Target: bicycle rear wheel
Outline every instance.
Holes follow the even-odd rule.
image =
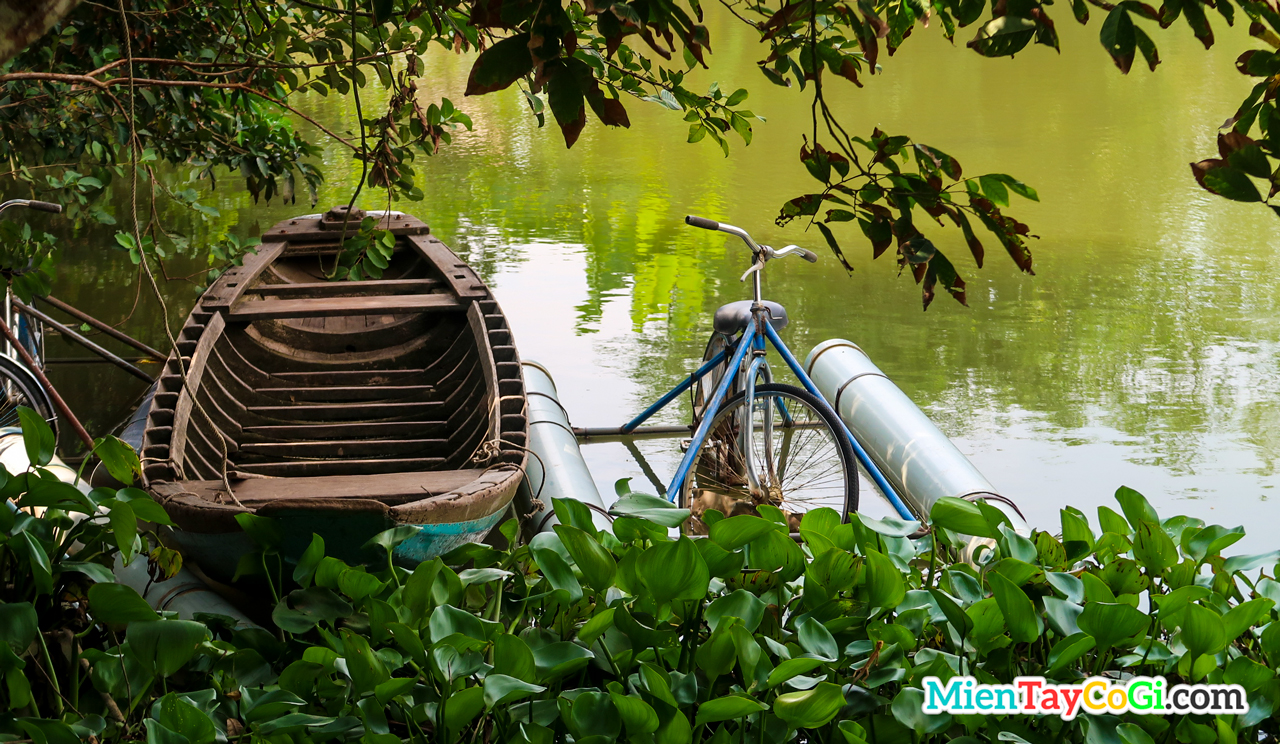
[[[24,366],[8,357],[0,356],[0,428],[21,427],[17,410],[21,405],[32,409],[48,422],[56,435],[58,430],[56,413],[53,405],[47,394],[30,371]]]
[[[825,403],[804,389],[789,385],[769,383],[756,386],[752,408],[749,442],[751,463],[760,487],[754,490],[747,475],[743,446],[747,415],[745,390],[727,399],[713,418],[707,437],[696,457],[687,482],[680,495],[681,505],[691,510],[690,531],[705,532],[702,513],[713,508],[728,516],[756,513],[758,505],[769,504],[786,513],[794,533],[806,511],[827,506],[840,513],[843,520],[858,509],[858,470],[854,452],[840,425]]]

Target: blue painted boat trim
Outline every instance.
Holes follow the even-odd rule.
[[[416,564],[436,558],[468,543],[481,541],[499,521],[506,510],[501,509],[493,514],[479,519],[455,523],[447,523],[416,525],[419,529],[418,534],[402,542],[395,548],[394,555],[397,561],[408,564]]]

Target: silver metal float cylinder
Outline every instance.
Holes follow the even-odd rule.
[[[234,619],[237,629],[259,627],[233,605],[185,568],[181,569],[170,579],[152,582],[147,570],[147,560],[139,555],[128,565],[124,565],[121,558],[117,556],[114,572],[118,583],[133,587],[156,611],[175,611],[180,619],[191,620],[197,612],[226,616]]]
[[[1004,512],[1016,530],[1024,533],[1030,531],[1013,502],[1000,495],[994,487],[917,406],[875,365],[861,348],[847,340],[833,339],[818,344],[806,358],[805,368],[814,382],[901,497],[917,514],[927,516],[938,499],[947,497],[986,502]]]
[[[529,535],[551,530],[558,521],[553,511],[551,498],[569,498],[585,504],[592,513],[593,522],[599,529],[609,529],[611,521],[600,493],[586,464],[566,411],[560,403],[554,381],[546,368],[534,361],[526,360],[521,363],[527,393],[531,456],[528,460],[526,476],[517,497],[522,513],[531,516],[525,521]]]

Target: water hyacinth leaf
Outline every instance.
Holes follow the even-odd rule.
[[[1147,522],[1158,525],[1161,523],[1156,511],[1145,497],[1135,490],[1122,485],[1115,493],[1115,498],[1120,505],[1128,523],[1136,528],[1140,523]]]
[[[366,639],[345,628],[340,632],[344,651],[343,655],[354,691],[361,694],[373,692],[377,686],[390,678],[390,674],[381,658],[371,647]]]
[[[441,605],[434,610],[429,620],[428,626],[432,643],[436,643],[448,636],[455,634],[460,634],[479,641],[487,641],[489,636],[485,628],[485,622],[468,612],[449,605]],[[498,624],[490,623],[490,627]]]
[[[305,588],[310,585],[316,570],[325,553],[325,546],[323,538],[318,534],[314,534],[308,546],[299,558],[298,562],[293,571],[293,579]]]
[[[904,520],[896,517],[874,518],[864,515],[859,515],[859,519],[863,525],[872,531],[888,537],[906,537],[918,532],[921,526],[919,522],[912,520]]]
[[[116,625],[121,625],[136,621],[159,620],[159,615],[151,607],[133,588],[126,585],[114,583],[100,583],[90,587],[88,594],[90,614],[96,621]]]
[[[893,700],[891,707],[891,711],[895,719],[904,726],[918,734],[929,734],[945,730],[951,725],[952,716],[946,713],[940,714],[927,714],[922,711],[925,700],[925,693],[922,689],[911,687],[904,687]]]
[[[594,537],[598,534],[592,518],[591,510],[582,502],[576,499],[558,498],[552,497],[552,501],[554,513],[561,525],[569,526],[581,530]]]
[[[485,697],[483,688],[479,686],[472,686],[464,689],[450,696],[445,707],[445,721],[447,730],[451,739],[457,736],[460,731],[474,720],[485,709]]]
[[[1229,529],[1219,525],[1212,525],[1193,533],[1184,533],[1183,540],[1183,547],[1191,557],[1197,561],[1202,561],[1207,557],[1216,555],[1244,537],[1244,529],[1240,526]]]
[[[137,453],[127,444],[116,436],[108,435],[94,441],[93,452],[97,455],[112,478],[126,485],[131,485],[137,477],[141,475],[141,466]]]
[[[698,708],[694,725],[696,726],[741,718],[768,709],[769,706],[754,698],[744,695],[732,694],[722,697],[713,699],[701,704]]]
[[[54,456],[56,442],[54,434],[48,423],[33,409],[19,405],[16,409],[23,434],[23,442],[28,459],[31,464],[42,467],[48,465]]]
[[[1131,526],[1126,519],[1109,507],[1100,505],[1097,509],[1100,527],[1104,533],[1113,533],[1117,535],[1126,536],[1130,535],[1132,531]]]
[[[1262,566],[1273,566],[1280,562],[1280,550],[1263,554],[1242,556],[1233,556],[1225,560],[1223,568],[1227,573],[1234,573],[1240,571],[1251,571]]]
[[[387,582],[382,581],[372,574],[364,570],[350,569],[342,572],[338,578],[338,587],[341,592],[358,603],[367,597],[380,595],[387,586]]]
[[[246,533],[261,547],[268,550],[276,550],[283,541],[283,532],[278,522],[268,517],[263,517],[245,512],[236,514],[235,518],[242,530]]]
[[[802,549],[783,528],[766,533],[750,543],[747,548],[747,563],[749,567],[775,574],[784,582],[793,581],[804,573],[806,560]]]
[[[206,640],[208,632],[204,624],[192,621],[178,620],[161,620],[157,621],[136,621],[129,624],[125,636],[133,653],[147,670],[164,678],[175,673],[193,658],[200,644]]]
[[[709,627],[713,632],[717,629],[723,619],[729,617],[740,618],[745,629],[754,633],[763,618],[767,604],[754,594],[744,589],[738,589],[715,600],[708,605],[704,614]]]
[[[686,521],[690,514],[689,510],[679,508],[667,500],[645,494],[629,493],[620,498],[609,507],[609,514],[616,516],[629,516],[647,520],[668,528],[677,528]]]
[[[653,664],[648,662],[642,662],[640,666],[639,675],[643,689],[656,698],[674,708],[679,708],[679,704],[674,697],[670,687],[670,678],[666,672]]]
[[[874,608],[894,608],[904,600],[906,591],[902,574],[889,557],[877,551],[869,549],[866,552],[866,579],[865,583],[869,605]]]
[[[110,503],[108,514],[115,542],[126,565],[130,562],[133,553],[138,526],[137,518],[132,508],[128,502],[116,500]],[[29,537],[24,532],[23,537]]]
[[[1098,649],[1104,651],[1127,639],[1145,631],[1150,622],[1150,617],[1135,608],[1125,604],[1090,601],[1076,620],[1080,629],[1094,638]]]
[[[38,619],[34,606],[29,602],[18,603],[0,603],[0,641],[6,641],[15,654],[22,654],[35,641],[38,630]]]
[[[1079,632],[1078,624],[1078,617],[1083,611],[1083,607],[1073,602],[1047,596],[1042,599],[1044,607],[1044,616],[1055,632],[1064,637],[1073,635]]]
[[[744,566],[745,556],[741,551],[727,551],[710,539],[699,539],[694,541],[706,564],[710,575],[715,578],[725,578],[739,574]]]
[[[167,728],[183,736],[192,744],[212,744],[217,740],[218,731],[207,713],[174,693],[168,693],[153,705],[153,713],[158,721]]]
[[[1151,571],[1158,574],[1176,565],[1180,559],[1177,546],[1161,526],[1150,521],[1142,521],[1137,525],[1134,543],[1134,553],[1138,560]]]
[[[1081,632],[1067,636],[1055,643],[1048,658],[1049,666],[1048,673],[1053,673],[1065,668],[1079,659],[1096,646],[1096,640],[1087,633]]]
[[[593,535],[580,528],[559,523],[554,529],[581,572],[587,585],[601,594],[613,585],[617,567],[614,558],[600,544]]]
[[[1030,643],[1039,637],[1040,631],[1034,606],[1029,598],[1019,587],[999,573],[992,572],[988,576],[988,581],[1013,639],[1017,642]]]
[[[1084,598],[1084,586],[1082,580],[1073,574],[1062,572],[1046,572],[1045,576],[1050,586],[1065,596],[1068,601],[1079,604]]]
[[[537,678],[537,668],[533,653],[528,644],[519,636],[501,633],[494,637],[493,646],[493,673],[505,675],[527,682],[531,682]]]
[[[822,682],[808,690],[780,695],[775,700],[772,707],[773,713],[787,723],[789,727],[797,729],[812,729],[826,725],[838,714],[845,703],[844,695],[840,686],[829,682]]]
[[[589,690],[580,693],[572,700],[568,722],[579,738],[598,737],[611,740],[621,732],[621,720],[611,697],[608,693],[595,690]]]
[[[1229,641],[1223,619],[1218,613],[1211,609],[1192,602],[1181,612],[1180,638],[1192,659],[1204,654],[1215,654],[1222,650]]]
[[[533,557],[544,577],[556,591],[563,592],[570,603],[576,602],[582,598],[583,594],[581,586],[569,565],[556,551],[548,548],[536,548],[532,550]]]
[[[969,615],[948,595],[940,590],[931,588],[929,592],[946,618],[948,622],[961,638],[965,638],[973,628],[973,622]]]
[[[773,688],[799,675],[807,674],[820,666],[824,663],[822,659],[807,657],[800,657],[782,661],[769,674],[766,684],[767,688]]]
[[[823,552],[810,562],[805,571],[807,592],[811,580],[829,594],[846,590],[852,587],[857,579],[862,562],[850,552],[834,547]]]
[[[1272,607],[1276,604],[1270,599],[1260,597],[1242,603],[1231,609],[1221,617],[1227,643],[1233,642],[1249,629],[1269,617]]]
[[[483,684],[485,704],[488,708],[526,698],[531,695],[545,691],[545,687],[503,674],[497,673],[489,673],[485,678]]]
[[[364,549],[379,547],[387,553],[392,552],[396,546],[416,536],[421,531],[419,527],[409,524],[401,524],[378,533],[371,538],[363,545]]]
[[[638,697],[634,697],[611,692],[610,697],[626,729],[627,735],[634,740],[639,737],[643,737],[656,731],[659,726],[659,717],[651,706]]]
[[[277,626],[291,633],[304,633],[323,621],[331,624],[339,619],[350,616],[353,611],[352,605],[328,588],[315,586],[304,589],[294,590],[273,609],[272,617]]]
[[[570,642],[556,642],[533,649],[533,654],[539,682],[549,683],[581,669],[595,656],[586,648]]]
[[[660,605],[677,599],[700,600],[706,595],[710,580],[709,570],[692,540],[682,536],[678,541],[660,543],[647,548],[637,559],[637,569],[640,579],[649,590],[654,601]]]
[[[773,522],[754,515],[739,515],[720,520],[711,526],[709,532],[710,538],[726,550],[734,550],[754,541],[764,535],[781,529],[780,525]]]
[[[1092,552],[1095,542],[1095,537],[1086,520],[1083,516],[1067,509],[1062,509],[1060,513],[1063,544],[1067,551],[1067,561],[1072,562]]]
[[[837,644],[831,633],[822,623],[811,617],[807,617],[797,624],[797,639],[801,646],[806,651],[829,662],[835,662],[839,657],[839,652]]]
[[[934,504],[930,511],[930,521],[933,526],[943,528],[960,534],[992,538],[996,536],[986,518],[976,504],[962,499],[951,497],[942,497]]]

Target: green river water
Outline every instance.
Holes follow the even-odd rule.
[[[1242,548],[1274,548],[1264,524],[1280,522],[1280,472],[1280,294],[1273,273],[1280,223],[1266,208],[1230,203],[1199,191],[1186,164],[1214,154],[1213,128],[1233,112],[1251,84],[1231,64],[1249,40],[1240,32],[1220,33],[1219,47],[1206,53],[1183,26],[1157,36],[1165,62],[1154,75],[1142,68],[1122,77],[1097,44],[1097,20],[1086,30],[1060,18],[1064,54],[1037,46],[1013,60],[988,60],[942,39],[936,28],[918,34],[861,90],[838,82],[831,93],[854,133],[908,133],[955,156],[970,174],[1007,171],[1039,189],[1042,203],[1015,202],[1013,213],[1033,226],[1037,277],[1022,276],[989,239],[987,268],[976,271],[955,230],[933,232],[969,281],[968,310],[940,293],[931,310],[921,313],[918,287],[846,230],[856,271],[847,277],[813,232],[773,226],[778,205],[812,184],[796,157],[807,124],[808,94],[773,87],[754,68],[759,46],[723,19],[712,19],[715,77],[723,88],[750,87],[750,108],[767,118],[752,143],[726,159],[713,144],[688,145],[680,116],[647,104],[631,103],[632,130],[609,130],[593,121],[570,152],[554,128],[539,130],[514,91],[468,100],[460,95],[471,60],[441,54],[429,59],[433,96],[448,96],[478,123],[438,157],[418,161],[427,199],[398,207],[417,215],[489,280],[513,325],[522,356],[548,365],[575,425],[617,426],[682,377],[700,357],[715,306],[748,296],[737,278],[748,265],[741,243],[682,225],[689,212],[744,226],[765,243],[808,245],[823,255],[817,266],[790,259],[769,265],[765,295],[788,306],[792,323],[783,336],[800,357],[827,337],[852,339],[931,416],[1001,491],[1018,502],[1033,524],[1057,529],[1057,510],[1066,503],[1091,511],[1123,484],[1142,490],[1165,516],[1179,512],[1251,531]],[[110,231],[84,229],[67,237],[55,294],[113,323],[133,313],[121,327],[164,349],[160,312],[147,288],[135,304],[135,267],[110,246]],[[126,417],[144,385],[106,365],[55,365],[51,377],[95,433]],[[254,205],[234,177],[225,177],[210,200],[238,234],[257,234],[278,220],[345,202],[359,171],[339,151],[328,150],[330,178],[317,205]],[[622,476],[648,485],[632,452],[618,442],[583,447],[603,494]],[[664,481],[680,459],[675,440],[647,440],[636,447]],[[338,128],[355,115],[349,102],[335,97],[305,100],[306,109]],[[193,281],[164,283],[171,321],[178,325],[196,299]],[[54,339],[50,356],[84,356],[86,352]],[[674,406],[661,419],[683,423],[686,410]],[[887,514],[887,507],[864,498],[868,512]],[[374,193],[362,206],[380,208]]]

